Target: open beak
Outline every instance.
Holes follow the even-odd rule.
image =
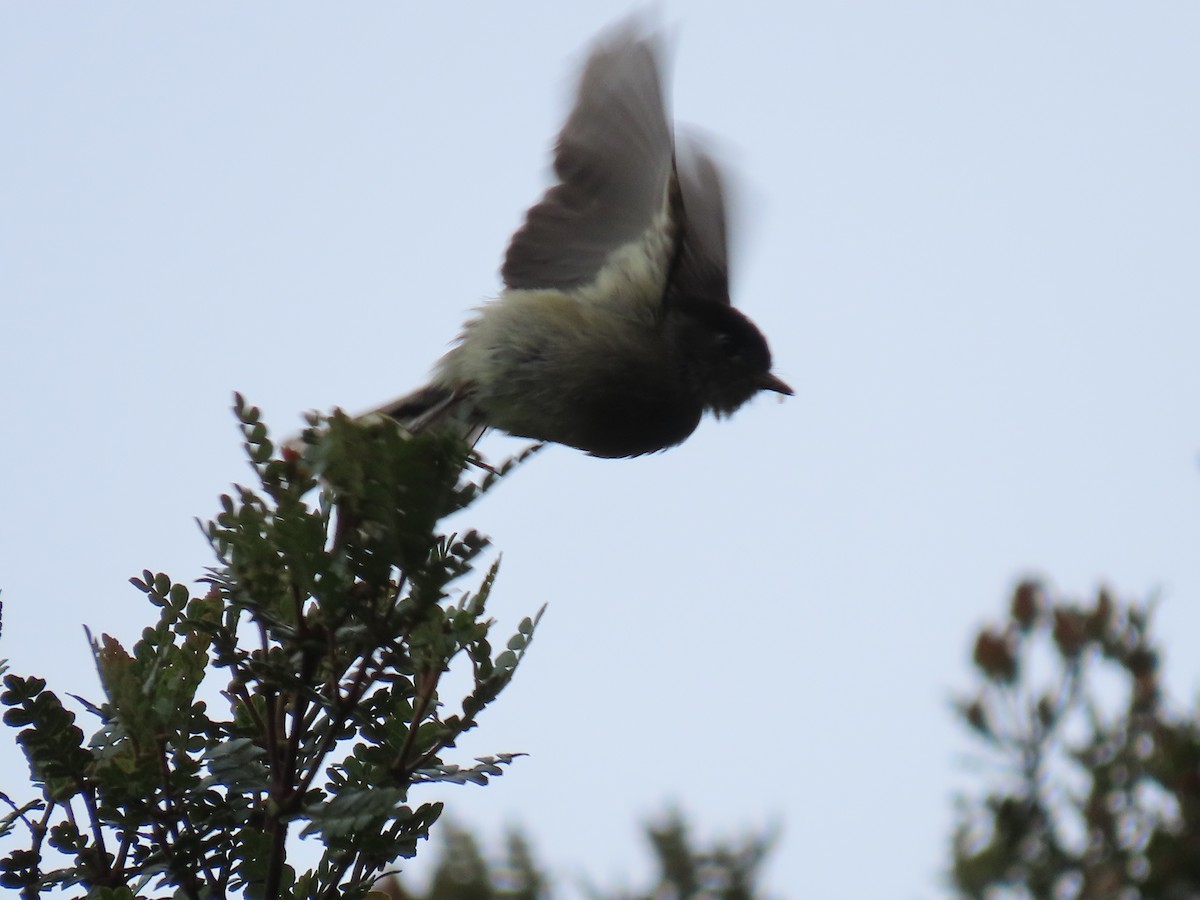
[[[772,373],[768,372],[760,376],[756,384],[760,390],[766,390],[789,396],[794,394],[792,388],[782,380]]]

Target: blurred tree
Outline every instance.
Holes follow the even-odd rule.
[[[1163,697],[1159,674],[1160,650],[1149,634],[1149,604],[1122,603],[1105,589],[1086,605],[1053,594],[1035,580],[1017,585],[1005,621],[982,629],[975,640],[973,660],[983,682],[974,695],[958,701],[958,711],[1000,767],[994,783],[981,798],[962,800],[953,842],[952,881],[961,896],[974,898],[1029,897],[1050,900],[1193,900],[1200,897],[1200,722],[1195,712],[1181,716]]]
[[[585,888],[592,900],[755,900],[764,896],[757,890],[762,865],[774,842],[775,831],[747,835],[733,842],[717,842],[707,849],[694,846],[684,819],[679,812],[670,812],[661,824],[647,826],[646,833],[658,867],[656,882],[649,890],[631,893],[618,889]],[[414,892],[393,875],[376,888],[394,900],[546,900],[553,896],[549,879],[533,860],[529,846],[519,829],[507,835],[505,857],[501,862],[489,865],[476,838],[467,830],[453,824],[440,829],[442,845],[428,891],[421,893]]]
[[[486,859],[476,838],[468,829],[448,821],[439,831],[441,845],[437,863],[428,888],[424,893],[410,891],[396,875],[389,876],[376,885],[375,893],[397,900],[527,900],[539,900],[549,896],[549,883],[545,875],[537,868],[526,840],[519,830],[511,830],[506,839],[506,852],[502,862],[491,864]]]
[[[762,864],[774,843],[776,835],[774,830],[743,836],[731,842],[719,841],[709,848],[695,847],[682,816],[673,811],[660,826],[647,826],[646,832],[652,846],[660,872],[657,884],[650,891],[633,894],[592,892],[596,900],[672,900],[752,900],[763,896],[757,889]]]

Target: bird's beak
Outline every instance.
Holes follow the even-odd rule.
[[[768,372],[760,376],[756,384],[760,390],[766,390],[789,396],[794,394],[793,390],[789,385],[772,373]]]

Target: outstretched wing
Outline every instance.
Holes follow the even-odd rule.
[[[658,41],[630,23],[596,45],[585,66],[574,106],[559,136],[553,165],[558,181],[531,210],[512,239],[500,274],[509,289],[578,288],[596,281],[612,253],[631,244],[645,243],[644,250],[664,280],[673,249],[668,193],[673,175],[673,139],[665,108],[658,61]]]
[[[679,142],[676,153],[677,211],[676,218],[683,224],[678,230],[676,256],[670,278],[668,302],[687,302],[688,298],[701,298],[730,304],[728,272],[727,224],[725,194],[719,167],[697,138],[689,136]]]

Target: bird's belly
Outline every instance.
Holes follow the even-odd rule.
[[[503,300],[484,307],[439,368],[443,384],[471,384],[474,407],[487,425],[524,437],[566,444],[602,457],[627,457],[657,451],[681,442],[697,427],[703,408],[687,389],[682,371],[654,322],[638,317],[625,317],[555,290],[508,293]]]
[[[501,393],[478,398],[477,405],[487,423],[517,436],[565,444],[601,457],[630,457],[658,451],[680,443],[695,430],[701,417],[701,406],[686,401],[673,392],[656,391],[643,384],[629,390],[610,384],[604,387],[573,381],[571,372],[563,372],[555,390],[539,389],[517,394]]]

